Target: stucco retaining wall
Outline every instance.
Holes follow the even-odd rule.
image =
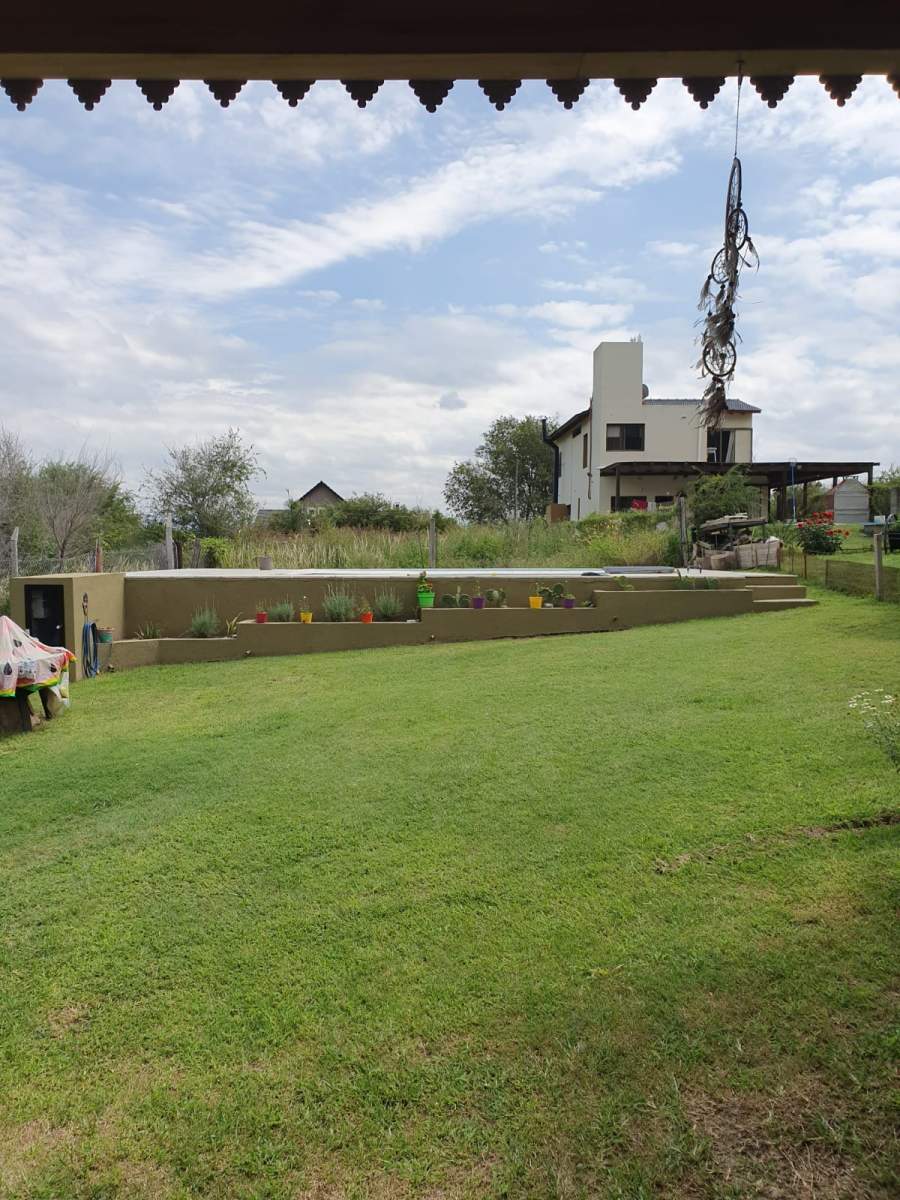
[[[736,615],[753,611],[753,593],[748,589],[717,589],[711,591],[675,590],[595,591],[594,596],[595,607],[604,622],[603,628],[618,629],[718,616]]]
[[[137,629],[148,622],[156,623],[167,637],[178,637],[188,629],[193,614],[198,608],[210,607],[215,609],[223,621],[239,614],[248,620],[254,616],[258,604],[268,606],[288,598],[297,611],[304,595],[309,599],[316,622],[324,619],[323,598],[328,589],[349,593],[372,604],[378,591],[395,591],[404,605],[404,617],[414,617],[417,611],[416,580],[379,579],[376,574],[360,580],[322,577],[301,580],[272,574],[271,578],[187,577],[174,576],[163,578],[125,578],[125,605],[127,616],[127,636],[133,636]],[[454,593],[457,587],[470,596],[475,586],[504,588],[510,607],[525,607],[534,582],[526,578],[482,578],[475,584],[471,576],[461,572],[458,576],[436,580],[436,604],[443,593]],[[599,577],[573,576],[567,580],[568,588],[579,602],[590,598]]]

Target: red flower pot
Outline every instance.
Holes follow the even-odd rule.
[[[256,623],[268,623],[268,613],[264,611],[258,611],[256,614]]]
[[[366,612],[361,614],[359,619],[363,623],[373,623],[373,612]]]

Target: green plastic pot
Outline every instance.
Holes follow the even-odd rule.
[[[418,597],[418,603],[420,608],[434,608],[435,592],[433,591],[420,591],[417,593]]]

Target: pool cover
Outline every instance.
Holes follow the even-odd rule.
[[[61,676],[75,656],[65,647],[49,647],[29,635],[7,616],[0,616],[0,697],[13,697],[17,689],[50,687],[59,684]]]

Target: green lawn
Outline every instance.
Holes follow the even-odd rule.
[[[870,565],[874,563],[874,555],[873,542],[871,537],[855,531],[843,542],[838,561],[848,561],[862,563]],[[900,570],[900,552],[883,553],[882,559],[884,566]]]
[[[490,1197],[849,1200],[897,1195],[888,1092],[895,1053],[897,825],[848,823],[899,809],[900,781],[846,712],[855,690],[900,683],[900,624],[895,607],[822,592],[819,608],[610,634],[145,669],[76,686],[72,712],[41,733],[0,743],[0,1196],[51,1200],[202,1197],[293,1200]]]

